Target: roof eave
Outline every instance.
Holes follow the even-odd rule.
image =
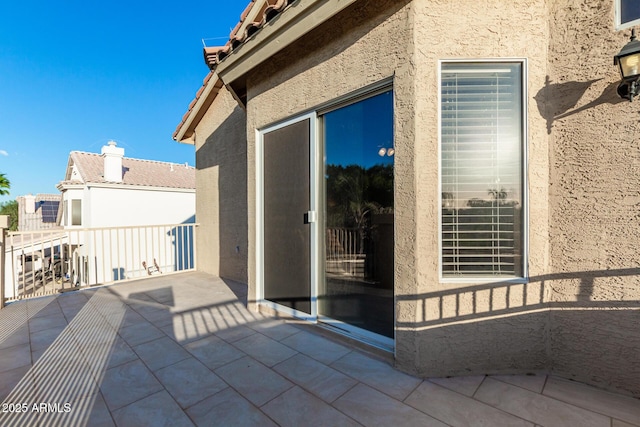
[[[173,136],[174,140],[180,143],[195,145],[195,129],[202,119],[208,108],[212,104],[223,85],[223,83],[216,73],[212,72],[211,77],[205,80],[205,83],[191,108],[184,117]]]
[[[256,67],[300,38],[358,0],[299,0],[286,9],[286,13],[282,13],[263,25],[260,29],[243,43],[228,53],[215,67],[215,72],[227,85],[231,85]]]

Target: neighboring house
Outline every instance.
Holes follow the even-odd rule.
[[[57,185],[62,194],[62,213],[59,220],[69,235],[69,258],[73,261],[69,269],[75,274],[72,280],[75,284],[101,283],[135,277],[160,271],[176,271],[193,266],[193,237],[189,228],[174,225],[195,223],[195,168],[188,165],[129,158],[124,157],[124,149],[117,147],[116,142],[110,141],[107,146],[102,147],[101,155],[74,151],[70,153],[65,179]],[[112,230],[85,232],[80,230],[106,228]],[[121,265],[117,268],[103,268],[110,265]],[[144,258],[141,253],[151,254]]]
[[[103,147],[100,154],[73,151],[70,154],[64,180],[57,185],[62,194],[62,207],[61,224],[66,228],[77,228],[175,224],[195,221],[195,168],[186,165],[124,157],[124,150],[111,141],[108,145]]]
[[[616,92],[620,77],[612,59],[628,41],[629,26],[640,23],[640,9],[633,0],[514,0],[462,1],[408,0],[252,0],[224,47],[204,48],[205,59],[211,70],[174,134],[174,140],[195,145],[199,269],[248,283],[249,305],[302,318],[393,352],[397,367],[422,376],[545,372],[640,396],[640,257],[640,165],[638,104],[622,100]]]
[[[58,215],[61,198],[61,194],[38,194],[34,196],[30,195],[20,196],[16,198],[18,205],[18,231],[32,231],[59,228],[59,224]]]
[[[120,280],[193,269],[195,265],[194,253],[195,201],[195,168],[188,165],[129,158],[124,157],[124,150],[111,141],[98,153],[70,152],[64,180],[57,185],[62,195],[43,195],[18,197],[21,232],[9,234],[5,254],[5,297],[13,298],[35,293],[42,294],[54,292],[58,289],[108,283]]]

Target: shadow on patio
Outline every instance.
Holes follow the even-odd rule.
[[[213,425],[303,425],[311,417],[317,425],[472,425],[481,421],[490,425],[614,425],[619,420],[639,425],[640,407],[637,400],[605,392],[579,384],[548,376],[497,376],[423,380],[401,373],[382,361],[311,332],[308,328],[246,310],[246,286],[201,273],[190,272],[17,302],[0,311],[0,397],[3,402],[0,420],[2,426]],[[500,397],[511,402],[506,407]]]

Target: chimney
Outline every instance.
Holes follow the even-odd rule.
[[[24,197],[24,207],[25,213],[30,214],[34,214],[35,212],[35,196],[29,194],[25,196]]]
[[[116,147],[116,141],[109,141],[107,145],[102,147],[101,153],[104,158],[104,174],[103,174],[105,181],[112,182],[117,182],[119,183],[123,181],[123,173],[122,160],[124,156],[124,149]]]

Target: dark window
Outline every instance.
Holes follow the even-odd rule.
[[[635,21],[640,19],[640,0],[618,0],[618,19],[617,26],[624,28],[637,24]]]
[[[82,201],[78,199],[74,199],[73,201],[72,199],[72,221],[71,225],[82,225],[81,214],[81,203]]]
[[[393,92],[390,88],[384,92],[326,113],[322,118],[325,150],[325,244],[326,250],[324,287],[320,291],[319,314],[386,337],[393,338],[394,328],[394,163],[395,158]]]

